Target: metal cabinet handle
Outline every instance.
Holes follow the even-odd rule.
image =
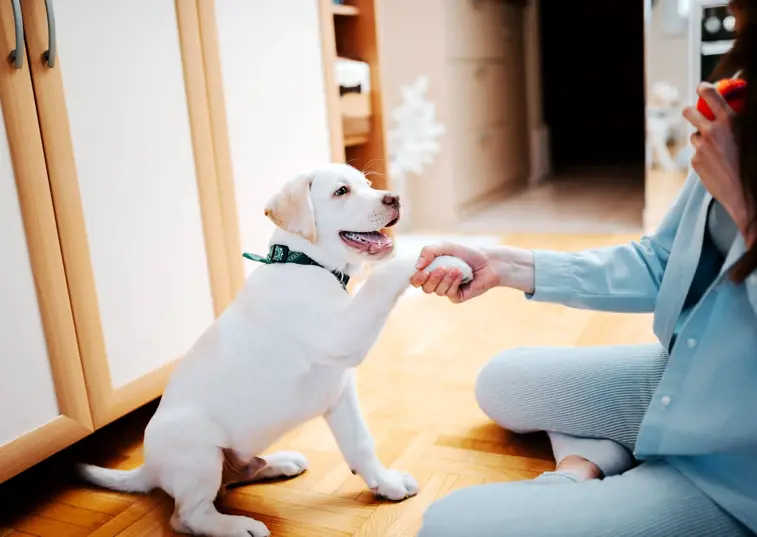
[[[19,0],[12,0],[12,6],[14,18],[15,30],[15,43],[16,47],[11,52],[9,58],[14,62],[16,70],[22,68],[23,54],[23,46],[24,40],[23,23],[20,8],[20,4]]]
[[[55,63],[57,46],[56,45],[56,31],[54,13],[52,0],[45,0],[45,4],[47,16],[48,36],[48,49],[43,53],[43,57],[48,67],[53,68]]]

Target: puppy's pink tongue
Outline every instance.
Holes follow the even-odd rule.
[[[379,232],[373,232],[371,233],[364,233],[360,235],[365,249],[369,254],[378,254],[392,248],[393,244],[392,239],[388,236]]]
[[[376,236],[374,241],[373,235],[368,244],[368,249],[370,254],[375,254],[383,252],[393,247],[393,242],[391,238],[386,235],[381,234]]]

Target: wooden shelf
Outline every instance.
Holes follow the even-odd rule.
[[[358,146],[364,144],[369,140],[369,136],[367,134],[363,135],[359,135],[349,136],[344,137],[344,146],[349,147]]]
[[[332,0],[319,0],[319,4],[325,87],[327,91],[327,103],[329,115],[329,144],[333,162],[348,162],[358,169],[370,169],[376,173],[373,183],[374,187],[381,190],[390,190],[389,180],[386,176],[388,158],[384,129],[383,109],[377,37],[377,20],[376,5],[380,0],[350,0],[349,5],[334,4]],[[360,136],[344,136],[342,106],[335,66],[338,57],[354,59],[367,63],[370,69],[370,108],[372,116],[370,132]]]
[[[358,16],[360,12],[358,6],[336,4],[332,4],[331,8],[334,15],[343,16]]]

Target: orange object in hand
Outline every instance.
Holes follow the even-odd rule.
[[[741,79],[725,79],[714,83],[715,88],[719,93],[737,114],[743,112],[745,106],[746,92],[746,81]],[[699,112],[710,121],[714,120],[714,114],[705,100],[699,97],[696,107]]]

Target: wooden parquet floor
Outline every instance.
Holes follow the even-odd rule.
[[[309,456],[310,471],[293,480],[247,486],[232,491],[219,503],[223,512],[251,515],[267,524],[274,537],[410,537],[417,533],[426,506],[453,490],[482,483],[528,479],[554,467],[547,440],[543,435],[517,436],[495,426],[478,410],[474,396],[475,375],[490,357],[507,348],[536,345],[597,345],[653,341],[650,316],[602,314],[528,302],[518,292],[499,289],[465,305],[455,306],[441,299],[410,291],[398,304],[382,337],[358,373],[361,403],[384,464],[412,472],[422,485],[419,496],[396,504],[379,502],[347,468],[323,420],[314,421],[285,436],[271,449],[297,449]],[[151,404],[0,487],[0,537],[154,537],[174,535],[168,524],[173,501],[160,491],[144,496],[97,490],[68,476],[71,461],[80,459],[126,469],[142,463],[141,432],[155,405]],[[517,236],[504,237],[505,242],[526,247],[570,250],[612,244],[634,238],[623,236]]]

